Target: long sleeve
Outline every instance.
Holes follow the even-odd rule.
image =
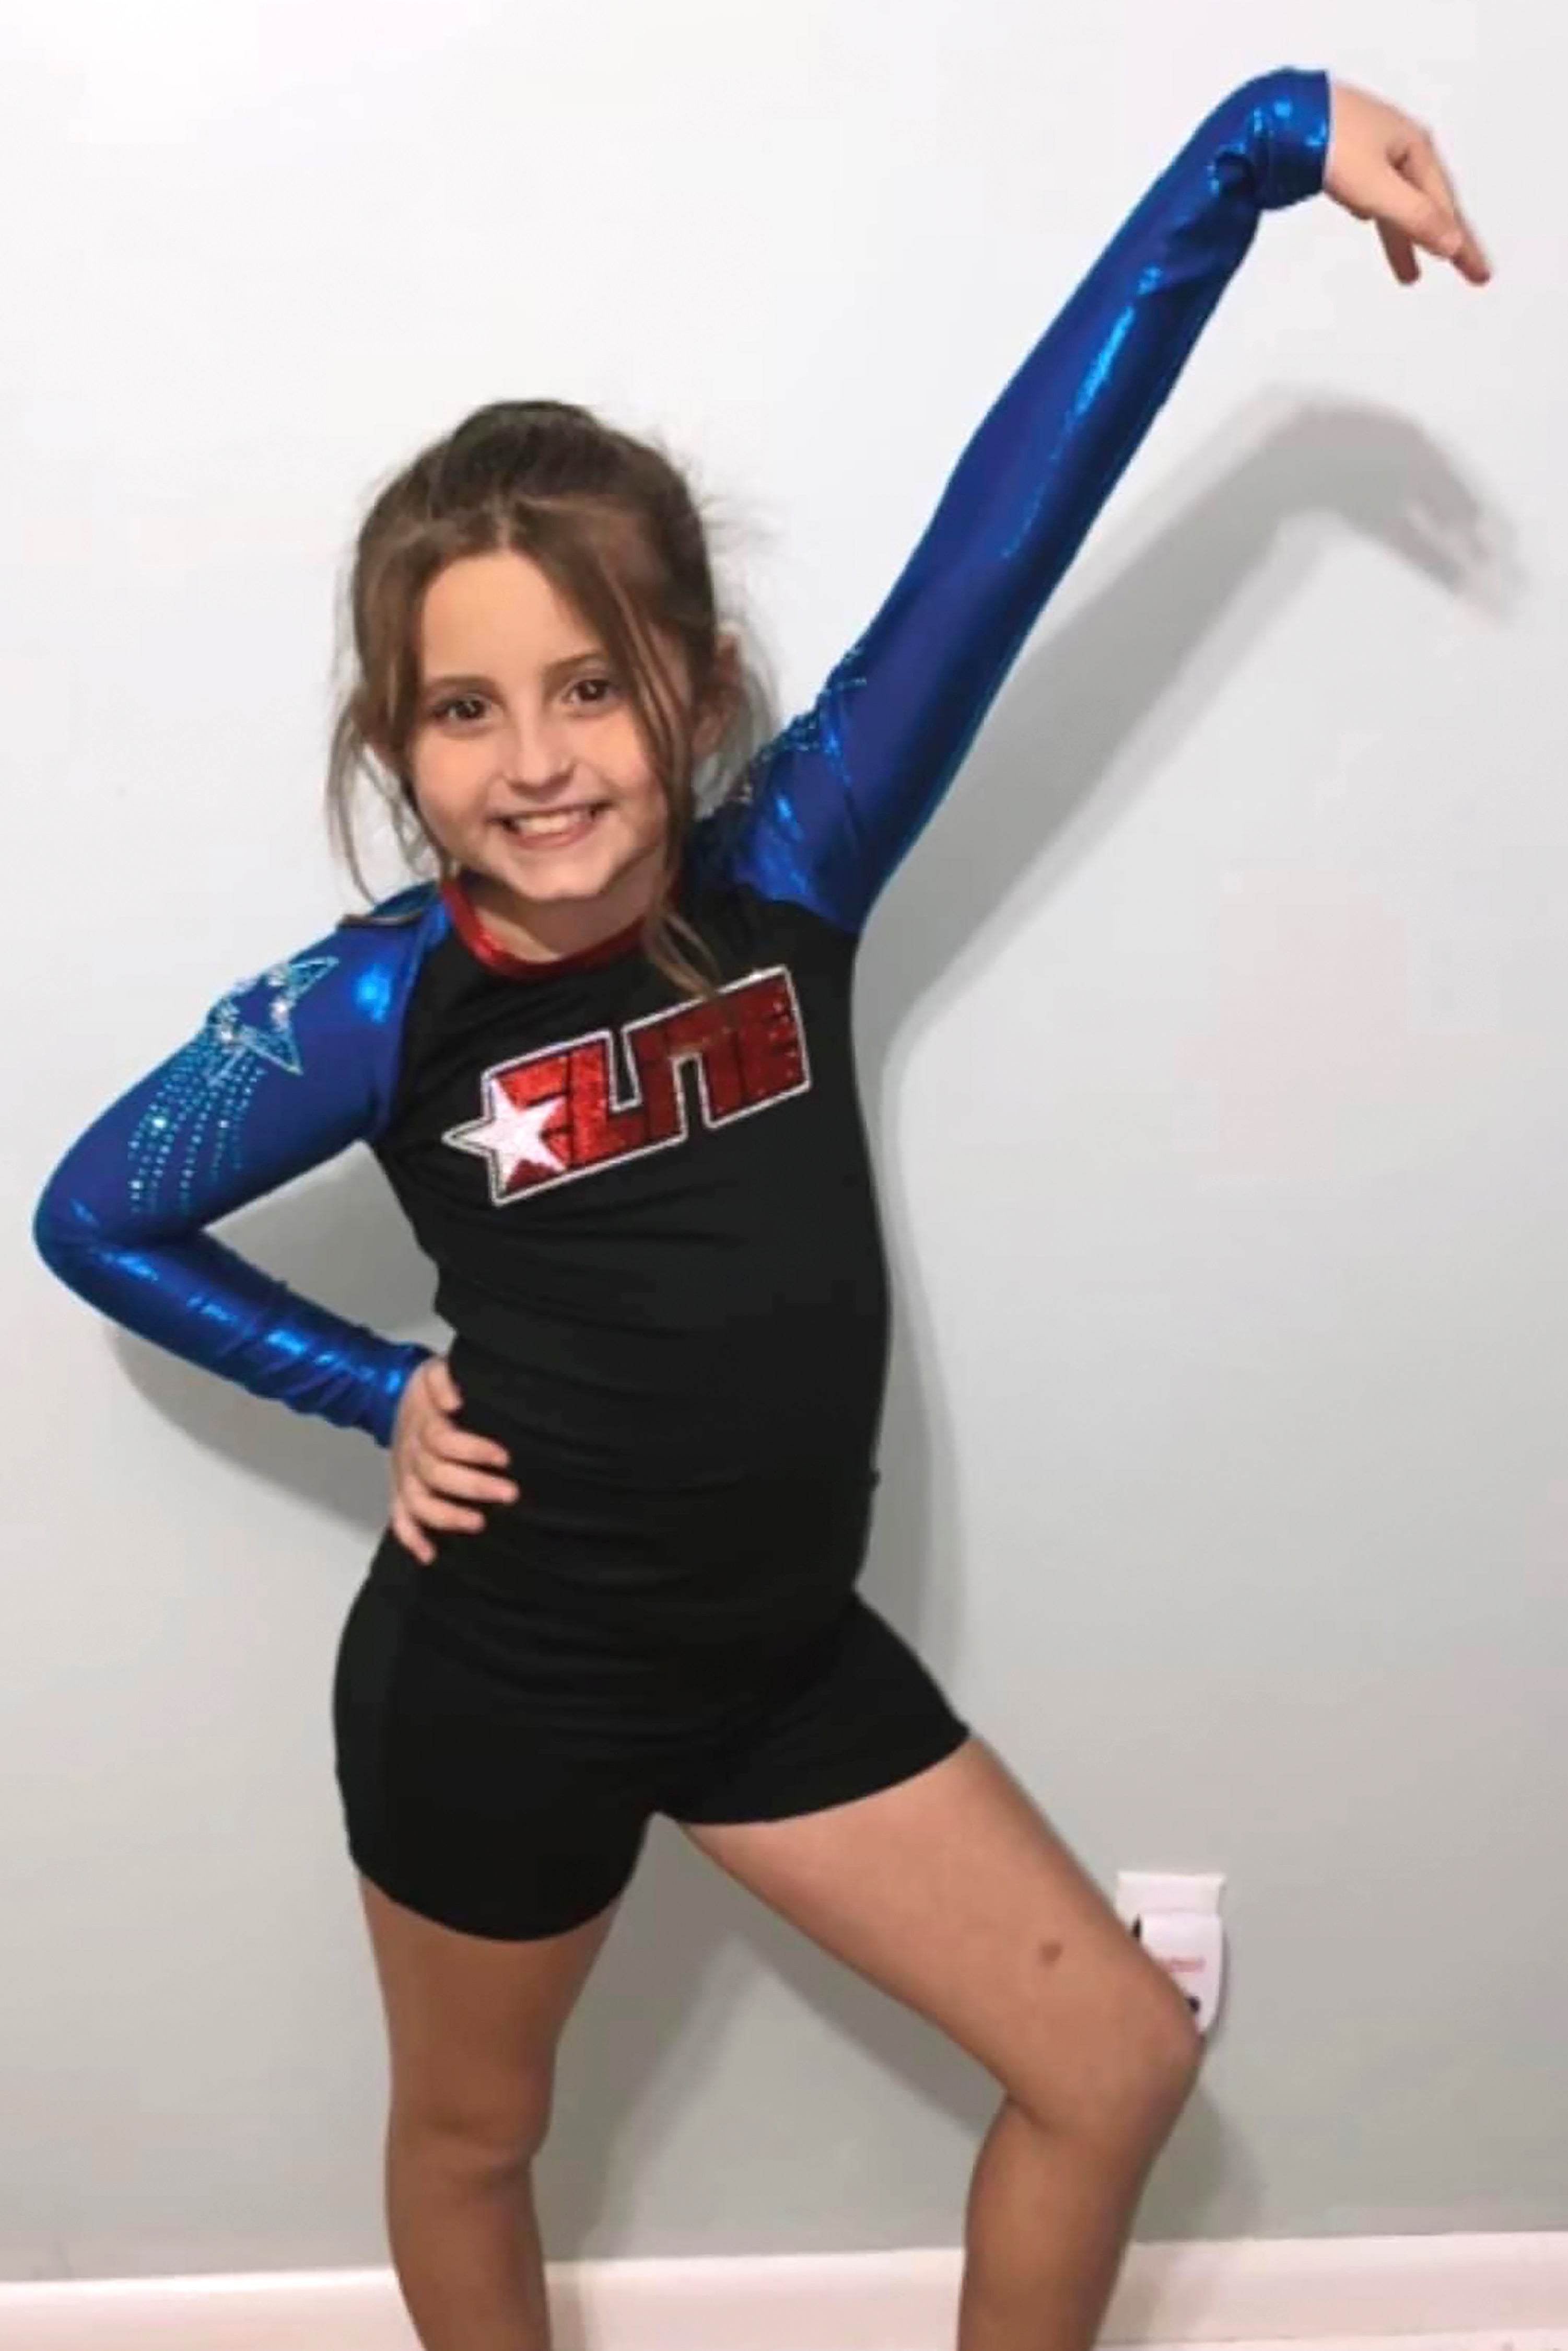
[[[853,932],[946,791],[1021,644],[1155,418],[1254,236],[1261,212],[1301,201],[1321,190],[1330,129],[1331,89],[1325,75],[1284,70],[1244,85],[1214,110],[1146,193],[985,417],[955,468],[923,538],[866,632],[833,668],[814,705],[775,738],[754,764],[747,794],[717,830],[728,871],[767,896],[799,901]]]
[[[378,1132],[390,1106],[402,1017],[425,926],[416,904],[410,919],[383,925],[348,924],[225,994],[193,1037],[103,1112],[66,1154],[45,1187],[35,1216],[35,1240],[52,1271],[106,1316],[162,1347],[255,1393],[389,1443],[402,1388],[428,1349],[388,1340],[303,1298],[204,1231],[207,1225]]]

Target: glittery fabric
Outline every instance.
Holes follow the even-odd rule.
[[[704,1124],[713,1129],[805,1091],[810,1083],[804,1035],[790,974],[781,967],[727,986],[713,1002],[687,1001],[622,1026],[619,1043],[633,1075],[628,1091],[617,1088],[612,1035],[603,1029],[488,1068],[482,1073],[483,1114],[447,1130],[444,1143],[488,1162],[491,1202],[497,1207],[683,1143],[689,1133],[686,1103],[678,1081],[684,1064],[696,1070]]]
[[[35,1238],[47,1264],[79,1294],[127,1328],[263,1395],[388,1440],[402,1384],[427,1350],[392,1342],[304,1300],[199,1228],[378,1131],[392,1102],[402,1005],[423,954],[447,924],[444,911],[428,892],[409,892],[388,906],[408,918],[387,925],[354,924],[226,991],[192,1040],[109,1108],[68,1152],[48,1183],[35,1217]]]
[[[868,629],[831,671],[817,700],[758,756],[747,803],[711,820],[714,860],[770,898],[788,898],[858,932],[876,895],[936,807],[1028,632],[1177,379],[1195,342],[1252,241],[1261,212],[1291,204],[1321,190],[1330,128],[1330,84],[1322,73],[1282,70],[1243,86],[1217,108],[1139,203],[985,418],[953,473],[926,532]]]
[[[197,1213],[213,1181],[237,1165],[253,1101],[270,1068],[304,1074],[291,1014],[301,998],[338,966],[339,957],[326,955],[293,959],[238,985],[214,1008],[198,1036],[169,1062],[128,1144],[129,1189],[134,1213],[154,1217],[172,1204],[185,1219]]]
[[[759,899],[769,914],[722,1020],[711,1006],[664,1004],[644,1021],[620,1006],[622,946],[537,981],[476,1066],[462,1066],[462,1037],[423,1040],[433,1066],[455,1055],[454,1098],[419,1168],[443,1289],[479,1327],[505,1287],[492,1212],[501,1210],[515,1275],[535,1217],[578,1218],[570,1248],[539,1252],[518,1306],[543,1438],[564,1447],[592,1385],[583,1332],[652,1363],[679,1404],[671,1345],[682,1341],[708,1364],[713,1328],[742,1330],[741,1280],[774,1347],[786,1313],[799,1331],[785,1388],[821,1390],[864,1454],[882,1353],[875,1228],[864,1207],[846,1009],[854,938],[878,893],[945,790],[1030,628],[1157,412],[1266,211],[1319,189],[1328,141],[1330,88],[1323,75],[1281,72],[1246,86],[1216,110],[1150,189],[998,399],[958,462],[925,535],[871,626],[834,668],[816,702],[760,756],[747,789],[697,827],[684,883],[728,885],[727,914]],[[395,1343],[301,1299],[211,1237],[205,1227],[360,1140],[387,1163],[394,1090],[419,1057],[404,1045],[415,981],[463,945],[441,894],[423,889],[377,910],[400,920],[344,926],[227,991],[192,1040],[110,1107],[69,1151],[47,1186],[34,1225],[41,1253],[60,1278],[119,1323],[259,1394],[389,1441],[402,1386],[427,1350]],[[692,1265],[719,1265],[725,1286],[707,1322],[689,1299]],[[857,1353],[843,1335],[846,1299],[863,1291]],[[689,1117],[680,1072],[695,1068],[701,1119]],[[630,1323],[625,1304],[639,1280],[654,1302]],[[823,1384],[823,1353],[843,1372],[842,1395]],[[459,1166],[480,1200],[445,1196]],[[823,1228],[858,1265],[830,1260]],[[737,1375],[737,1416],[753,1391]]]

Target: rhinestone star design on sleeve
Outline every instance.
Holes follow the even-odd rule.
[[[298,1003],[339,962],[336,956],[320,956],[287,960],[234,986],[213,1008],[197,1036],[171,1060],[133,1131],[128,1149],[130,1191],[138,1214],[154,1215],[172,1203],[183,1216],[195,1213],[197,1186],[238,1164],[248,1113],[269,1071],[298,1077],[305,1071],[292,1017]]]

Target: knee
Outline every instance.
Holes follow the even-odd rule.
[[[1152,2161],[1188,2102],[1201,2069],[1204,2043],[1185,1998],[1164,1971],[1139,1951],[1134,1966],[1122,1971],[1114,1996],[1105,2000],[1092,2032],[1082,2037],[1074,2062],[1065,2073],[1057,2065],[1028,2099],[1011,2093],[1040,2129],[1068,2135],[1114,2160]]]
[[[1169,1977],[1155,1962],[1147,1962],[1146,2011],[1139,2017],[1138,2042],[1144,2106],[1155,2139],[1163,2141],[1192,2095],[1201,2068],[1205,2044],[1186,2000]]]
[[[1205,2046],[1185,1998],[1162,1969],[1140,1954],[1140,1969],[1129,1985],[1114,2030],[1118,2049],[1108,2062],[1098,2116],[1082,2116],[1082,2124],[1152,2154],[1166,2138],[1195,2088]]]
[[[549,2133],[553,2104],[553,2080],[548,2077],[515,2085],[502,2095],[493,2092],[480,2100],[456,2099],[425,2092],[417,2096],[393,2097],[389,2120],[389,2144],[402,2159],[453,2180],[476,2184],[526,2175],[542,2147]]]

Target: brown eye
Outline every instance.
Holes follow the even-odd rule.
[[[430,715],[436,722],[444,722],[451,717],[460,724],[470,723],[483,713],[483,705],[477,696],[460,695],[447,698],[434,705]]]
[[[607,675],[595,675],[583,676],[574,682],[569,692],[580,697],[584,706],[593,709],[604,707],[615,697],[614,681]]]

